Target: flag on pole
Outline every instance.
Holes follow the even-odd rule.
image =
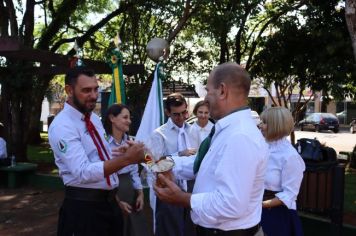
[[[112,69],[113,73],[113,80],[111,88],[111,93],[109,99],[108,106],[113,105],[111,104],[117,103],[126,104],[125,88],[125,84],[124,82],[122,64],[123,58],[121,52],[116,48],[111,51],[110,56],[108,63]]]
[[[135,140],[144,142],[148,140],[153,131],[164,123],[163,95],[162,88],[162,79],[164,78],[163,69],[163,62],[158,62],[155,69],[153,82],[145,108],[143,116],[138,130],[136,136]]]

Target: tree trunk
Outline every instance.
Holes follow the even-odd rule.
[[[228,61],[228,54],[227,37],[227,33],[223,32],[222,33],[220,37],[220,57],[219,64],[221,64],[227,61]]]
[[[27,136],[27,140],[29,144],[40,144],[42,140],[41,141],[40,132],[40,125],[39,127],[42,108],[42,103],[44,98],[50,82],[53,77],[51,76],[43,76],[35,79],[37,83],[33,88],[32,93],[37,95],[31,97],[30,102],[28,105],[27,109],[29,116],[29,122]],[[41,65],[44,66],[48,66],[46,65]]]
[[[27,109],[30,110],[29,115],[29,125],[27,134],[28,138],[28,144],[32,144],[37,145],[41,143],[40,131],[40,119],[41,115],[42,103],[44,97],[39,94],[37,95],[31,99],[32,101],[32,105]]]
[[[353,48],[353,52],[355,60],[356,60],[356,0],[346,0],[345,3],[345,16],[348,29],[351,39]]]
[[[7,145],[9,149],[8,153],[15,156],[18,161],[27,161],[27,152],[28,130],[30,118],[30,114],[29,110],[31,110],[33,106],[32,99],[35,97],[32,92],[33,82],[33,77],[26,74],[21,73],[22,69],[32,65],[31,63],[7,61],[7,65],[12,71],[16,71],[16,73],[12,73],[3,78],[2,89],[2,114],[1,114],[6,130]]]
[[[26,142],[24,136],[24,132],[27,120],[23,115],[22,104],[23,96],[21,96],[15,92],[13,90],[10,86],[5,85],[2,89],[2,94],[4,95],[2,99],[2,103],[4,112],[3,117],[4,121],[4,125],[6,128],[6,136],[8,144],[8,149],[9,147],[8,154],[11,155],[15,155],[17,161],[27,161],[27,147]]]

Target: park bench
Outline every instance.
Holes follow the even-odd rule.
[[[6,183],[8,188],[14,188],[28,182],[29,178],[34,174],[37,168],[37,164],[32,163],[20,162],[13,166],[6,166],[0,167],[0,172],[1,180],[7,179]]]

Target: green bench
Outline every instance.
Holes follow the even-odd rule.
[[[37,164],[32,163],[20,162],[14,166],[10,166],[0,167],[0,173],[6,175],[7,175],[7,186],[10,188],[14,188],[28,181],[35,172],[37,168]]]

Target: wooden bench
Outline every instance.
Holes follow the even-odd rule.
[[[6,175],[7,175],[7,186],[10,188],[14,188],[21,185],[23,183],[27,182],[28,178],[32,175],[33,175],[37,168],[37,164],[32,163],[20,162],[14,166],[10,166],[0,167],[0,173]]]

